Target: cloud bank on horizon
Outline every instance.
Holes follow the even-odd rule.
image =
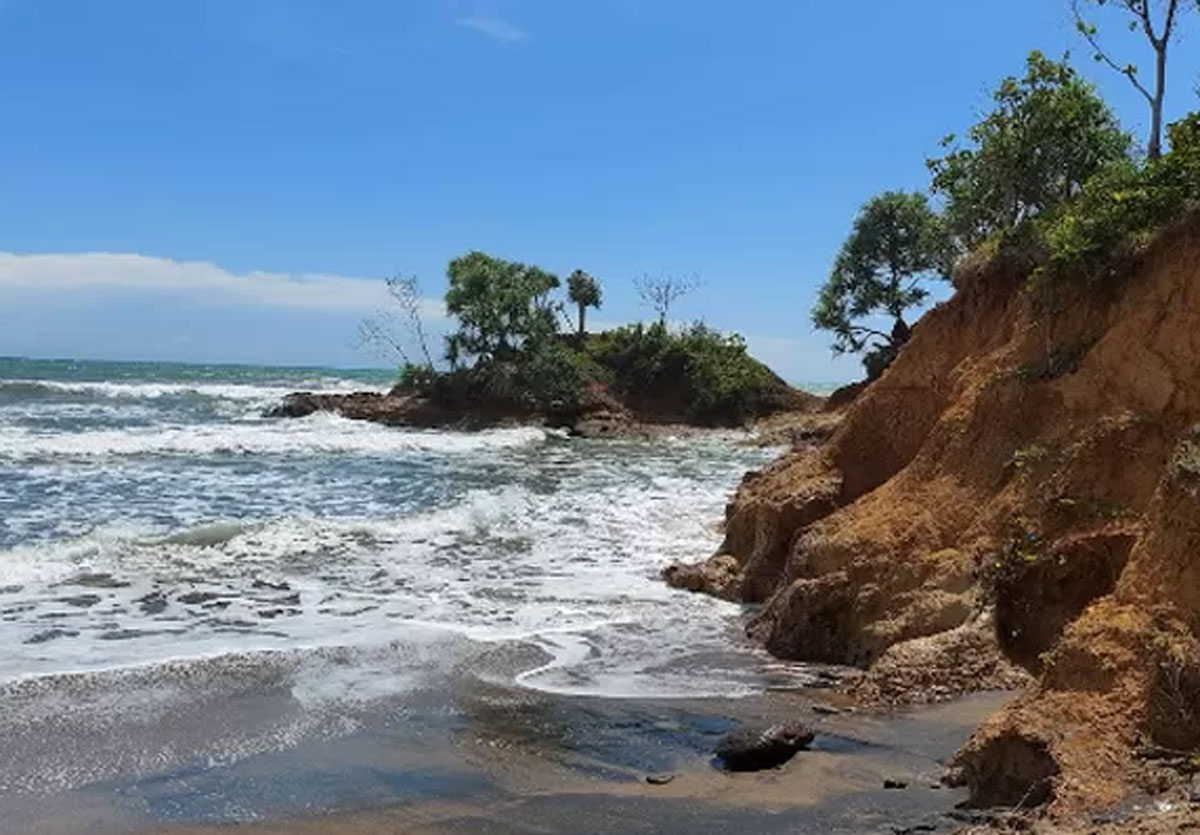
[[[268,306],[320,311],[369,313],[387,305],[389,298],[380,280],[321,274],[293,274],[253,270],[239,275],[208,261],[182,261],[133,253],[98,252],[63,254],[21,254],[0,251],[0,289],[45,294],[97,289],[166,292],[197,292],[225,297],[232,301],[250,302]],[[428,319],[445,318],[444,307],[437,300],[425,299],[421,310]]]

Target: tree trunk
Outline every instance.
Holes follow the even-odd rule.
[[[1152,117],[1151,135],[1149,141],[1147,151],[1149,159],[1156,160],[1162,156],[1162,115],[1165,92],[1167,53],[1168,44],[1165,35],[1163,42],[1157,48],[1155,97],[1151,103]]]
[[[581,345],[582,343],[586,332],[585,327],[585,315],[586,305],[581,302],[578,305],[578,339]]]

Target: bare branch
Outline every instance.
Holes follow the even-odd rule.
[[[387,292],[399,310],[399,315],[392,311],[380,310],[374,315],[363,320],[359,327],[359,345],[371,350],[382,359],[389,361],[397,360],[406,365],[413,364],[404,344],[416,343],[426,366],[432,368],[434,364],[430,351],[421,308],[422,302],[418,280],[415,276],[396,275],[385,280]]]
[[[652,276],[645,274],[634,280],[635,287],[642,302],[653,309],[658,316],[660,323],[665,324],[670,309],[677,300],[699,288],[700,282],[698,276],[693,275],[680,277],[674,276]]]
[[[1071,0],[1071,7],[1076,23],[1076,28],[1092,48],[1097,58],[1120,74],[1126,76],[1134,87],[1153,105],[1156,97],[1137,79],[1137,69],[1132,65],[1121,66],[1113,60],[1100,43],[1096,34],[1096,27],[1086,21],[1079,9],[1079,0]],[[1131,4],[1128,8],[1136,14],[1139,13]],[[1175,0],[1171,0],[1173,9]],[[1146,7],[1148,16],[1148,5]]]

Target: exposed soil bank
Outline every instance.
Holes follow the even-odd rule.
[[[1023,696],[983,724],[956,760],[977,806],[1045,807],[1058,818],[1111,807],[1139,793],[1162,793],[1181,783],[1174,775],[1200,744],[1200,436],[1192,430],[1200,415],[1200,225],[1194,220],[1164,236],[1112,292],[1087,286],[1060,287],[1037,298],[1025,290],[1030,265],[1003,261],[963,271],[956,296],[924,317],[893,367],[859,396],[830,440],[748,475],[727,511],[725,546],[705,564],[668,568],[670,583],[731,599],[765,603],[750,630],[783,658],[857,665],[866,672],[853,691],[866,700],[892,703],[942,699],[981,688],[1026,686]],[[1175,751],[1173,771],[1146,751]]]

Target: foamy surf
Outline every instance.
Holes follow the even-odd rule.
[[[328,414],[316,414],[305,418],[288,421],[259,419],[200,426],[178,425],[139,426],[121,429],[106,429],[68,434],[33,430],[20,426],[0,427],[0,459],[12,460],[136,456],[290,455],[337,454],[387,455],[417,452],[459,454],[534,443],[546,437],[545,432],[533,427],[489,430],[477,433],[451,433],[390,428]]]
[[[500,687],[526,692],[612,698],[738,696],[758,692],[785,674],[744,641],[740,607],[667,589],[657,575],[668,561],[705,556],[718,546],[723,505],[743,473],[773,455],[724,437],[585,442],[527,426],[472,433],[404,430],[320,414],[297,420],[264,419],[259,406],[283,392],[275,373],[187,379],[187,370],[171,366],[160,380],[39,379],[25,364],[17,380],[0,381],[0,682],[0,734],[20,742],[22,762],[0,762],[0,790],[37,791],[39,786],[81,786],[113,773],[98,744],[91,759],[41,744],[47,722],[80,739],[120,724],[170,734],[125,752],[134,771],[168,768],[174,763],[231,762],[313,740],[334,739],[418,699],[436,705],[447,690]],[[185,728],[163,717],[219,717],[219,733],[206,721]],[[99,377],[102,369],[87,367],[69,373]]]

